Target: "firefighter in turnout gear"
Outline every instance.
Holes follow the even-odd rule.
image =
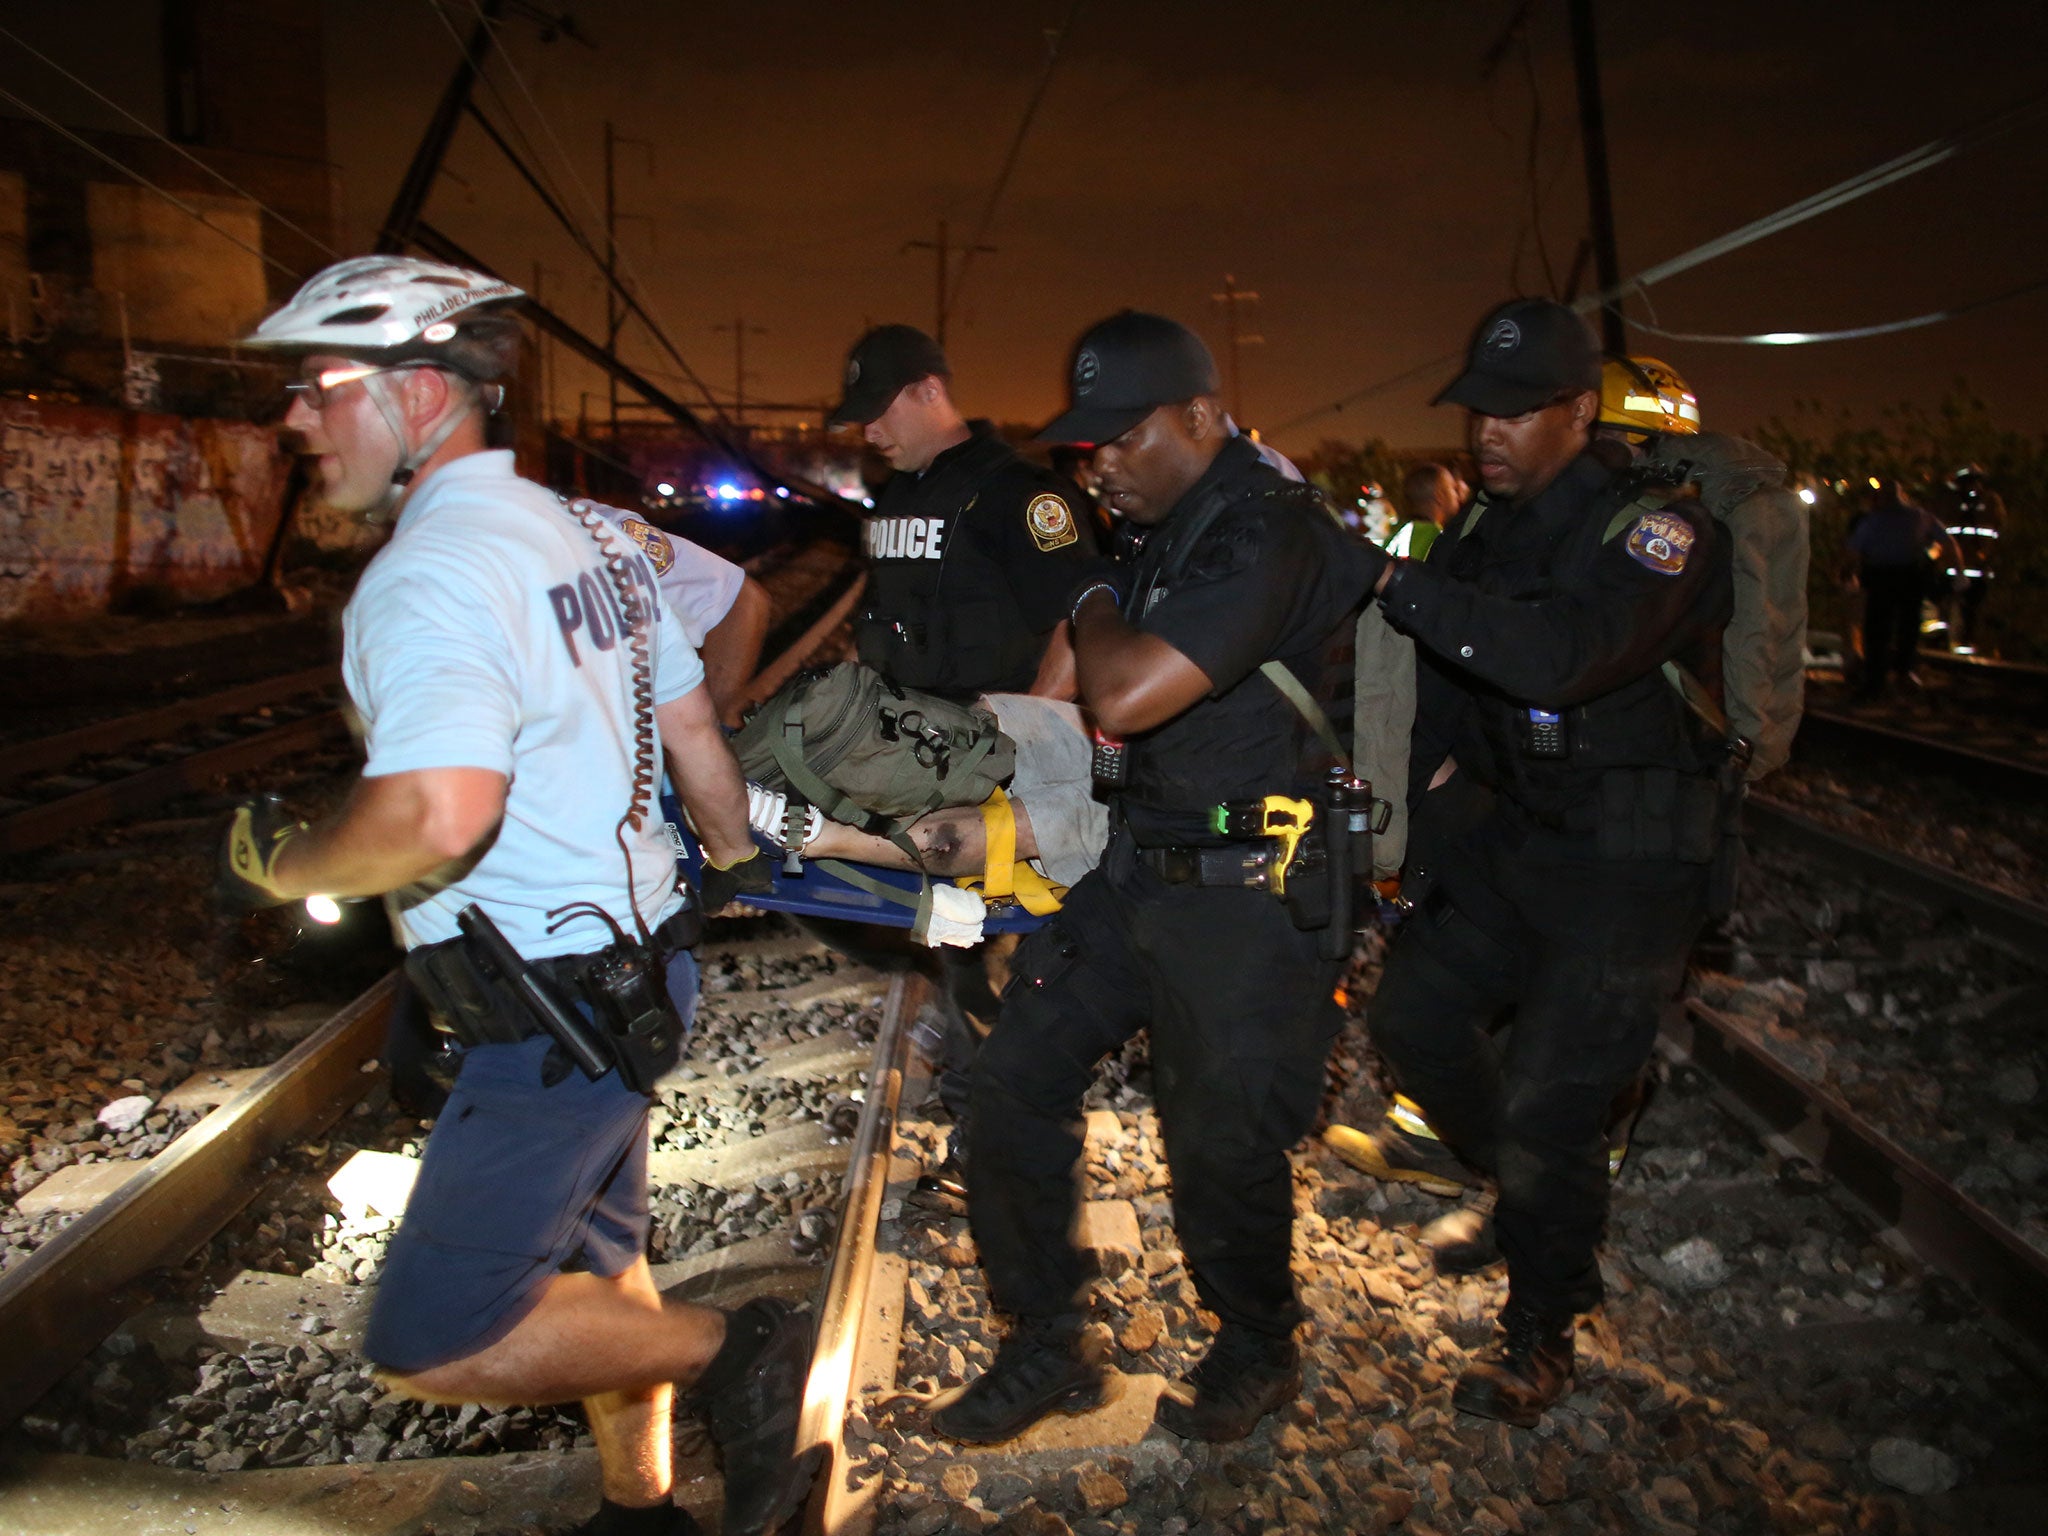
[[[1728,534],[1700,504],[1635,474],[1621,445],[1594,441],[1602,367],[1593,338],[1575,314],[1545,299],[1498,307],[1474,332],[1465,370],[1438,398],[1464,407],[1482,492],[1447,525],[1425,563],[1384,557],[1374,584],[1387,617],[1416,638],[1420,662],[1410,784],[1409,916],[1398,932],[1368,1017],[1374,1040],[1420,1119],[1373,1133],[1381,1175],[1450,1186],[1482,1176],[1498,1185],[1495,1232],[1510,1275],[1498,1336],[1457,1382],[1453,1405],[1469,1413],[1529,1426],[1571,1383],[1574,1319],[1603,1296],[1596,1251],[1605,1231],[1611,1108],[1645,1066],[1661,1009],[1680,983],[1686,955],[1704,919],[1742,774],[1725,741],[1690,708],[1677,683],[1719,699],[1722,633],[1734,606]],[[1490,1032],[1505,1011],[1509,1034]]]
[[[870,581],[855,629],[860,659],[898,685],[966,699],[985,693],[1033,693],[1065,699],[1073,695],[1071,651],[1061,628],[1067,597],[1096,556],[1093,512],[1082,493],[1065,478],[1027,463],[1001,441],[987,421],[965,419],[952,400],[949,365],[937,342],[911,326],[886,324],[864,335],[847,357],[844,397],[830,420],[861,425],[863,437],[896,471],[882,488],[864,531]]]

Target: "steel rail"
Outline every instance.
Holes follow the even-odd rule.
[[[878,1225],[894,1147],[894,1131],[910,1048],[910,1023],[924,1000],[925,980],[905,972],[891,979],[873,1055],[867,1097],[849,1159],[840,1231],[822,1303],[797,1436],[799,1450],[823,1446],[827,1453],[807,1505],[803,1528],[808,1536],[838,1536],[861,1505],[845,1485],[848,1462],[842,1437],[865,1330],[871,1319],[870,1285],[876,1261]]]
[[[0,854],[19,853],[45,845],[86,826],[148,808],[179,794],[200,790],[222,775],[256,766],[345,730],[345,717],[340,710],[326,710],[237,740],[197,751],[181,759],[0,818]]]
[[[1903,898],[1941,910],[1956,910],[1985,937],[2035,965],[2048,953],[2048,908],[2014,897],[1952,871],[1844,833],[1792,809],[1753,796],[1744,807],[1745,824],[1752,835],[1875,881]]]
[[[1925,649],[1917,651],[1917,660],[1955,669],[1963,673],[2033,685],[2048,683],[2048,666],[1993,657]]]
[[[1885,1230],[1930,1266],[1960,1284],[1988,1310],[2041,1346],[2048,1346],[2048,1255],[2032,1247],[1981,1205],[1866,1120],[1830,1090],[1803,1079],[1750,1040],[1736,1022],[1694,998],[1665,1015],[1661,1037],[1666,1055],[1688,1059],[1709,1077],[1740,1116],[1761,1123],[1772,1149],[1808,1162],[1832,1178],[1878,1218]]]
[[[9,1342],[8,1368],[0,1377],[0,1427],[14,1422],[149,1296],[149,1276],[194,1251],[244,1207],[262,1185],[260,1164],[286,1146],[317,1133],[353,1103],[373,1079],[362,1067],[379,1052],[400,979],[395,970],[141,1167],[129,1181],[0,1277],[0,1339]],[[828,1282],[803,1422],[831,1447],[834,1474],[843,1470],[842,1428],[867,1308],[867,1290],[909,1040],[908,1021],[923,1000],[923,979],[900,975],[890,985],[871,1070],[867,1102],[856,1136],[839,1243]],[[17,823],[50,837],[190,787],[205,776],[255,764],[342,725],[341,712],[331,710],[0,821],[0,850],[36,845],[15,840]],[[773,673],[792,671],[849,607],[858,583],[793,646],[755,676],[755,690]],[[77,821],[61,825],[55,815],[68,809]]]
[[[139,1168],[129,1181],[0,1277],[0,1338],[7,1341],[7,1368],[0,1376],[0,1425],[15,1420],[149,1296],[151,1272],[183,1260],[247,1204],[263,1184],[262,1162],[299,1139],[315,1134],[348,1108],[372,1080],[362,1066],[378,1054],[398,981],[394,971]]]
[[[1814,746],[1866,746],[1916,771],[1936,774],[1990,794],[2030,801],[2048,801],[2048,769],[2019,759],[2004,757],[1961,745],[1828,711],[1808,708],[1799,728],[1799,742]]]
[[[762,668],[741,693],[742,707],[752,707],[772,696],[800,670],[804,663],[849,615],[866,586],[866,572],[861,570],[855,573],[805,632],[799,637],[773,662]]]
[[[31,774],[56,770],[81,757],[115,751],[136,743],[162,739],[188,727],[332,687],[340,682],[340,667],[328,664],[245,684],[216,693],[96,722],[76,729],[0,749],[0,789]]]

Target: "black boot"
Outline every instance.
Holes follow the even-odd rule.
[[[646,1508],[622,1506],[604,1498],[596,1515],[566,1536],[703,1536],[703,1529],[687,1509],[668,1501]]]
[[[1424,1226],[1419,1234],[1422,1244],[1430,1251],[1435,1268],[1440,1275],[1460,1276],[1480,1273],[1503,1262],[1494,1227],[1492,1198],[1489,1194],[1476,1204],[1460,1207]]]
[[[911,1202],[923,1208],[957,1216],[967,1214],[968,1176],[965,1160],[961,1155],[961,1143],[965,1140],[957,1126],[943,1159],[918,1176],[910,1197]]]
[[[1173,1395],[1161,1394],[1155,1412],[1156,1422],[1178,1436],[1220,1443],[1244,1439],[1264,1416],[1294,1400],[1302,1386],[1298,1353],[1291,1337],[1276,1338],[1226,1323],[1205,1357],[1186,1376],[1181,1384],[1192,1391],[1192,1401],[1184,1403]]]
[[[794,1442],[812,1353],[812,1319],[777,1298],[761,1297],[748,1302],[727,1317],[727,1348],[736,1352],[730,1359],[723,1348],[700,1383],[700,1397],[712,1435],[719,1448],[724,1480],[724,1509],[721,1524],[725,1536],[763,1536],[778,1529],[803,1504],[826,1448],[813,1447],[798,1458]]]
[[[1519,1306],[1511,1298],[1500,1316],[1496,1338],[1465,1371],[1454,1388],[1452,1403],[1459,1411],[1524,1427],[1536,1426],[1545,1411],[1570,1385],[1573,1374],[1573,1325],[1571,1316],[1557,1317]]]
[[[1098,1352],[1081,1333],[1081,1318],[1068,1316],[1019,1320],[999,1347],[993,1364],[960,1395],[931,1415],[931,1427],[949,1439],[970,1444],[994,1444],[1014,1438],[1051,1411],[1077,1415],[1109,1401],[1109,1378]]]

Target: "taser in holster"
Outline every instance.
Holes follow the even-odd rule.
[[[1275,839],[1280,843],[1266,871],[1266,888],[1273,894],[1285,898],[1288,867],[1293,863],[1302,837],[1306,834],[1314,818],[1314,808],[1308,801],[1272,794],[1255,801],[1230,802],[1216,806],[1213,826],[1220,835],[1241,841],[1262,837]]]

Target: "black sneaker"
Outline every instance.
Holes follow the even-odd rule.
[[[945,1158],[919,1176],[909,1198],[914,1204],[951,1215],[967,1214],[968,1176],[964,1162],[958,1157],[954,1145],[949,1145]]]
[[[1213,1442],[1235,1441],[1245,1438],[1263,1417],[1298,1397],[1302,1384],[1298,1353],[1291,1338],[1276,1338],[1226,1324],[1202,1361],[1191,1370],[1180,1385],[1192,1390],[1191,1402],[1163,1392],[1156,1405],[1155,1421],[1178,1436]]]
[[[685,1507],[668,1502],[655,1509],[622,1508],[605,1499],[592,1519],[566,1532],[563,1536],[704,1536],[703,1528]]]
[[[1475,1204],[1458,1208],[1425,1225],[1419,1234],[1421,1242],[1430,1251],[1435,1269],[1442,1275],[1461,1276],[1480,1273],[1503,1262],[1494,1227],[1492,1198],[1489,1194]]]
[[[1452,1403],[1459,1411],[1524,1427],[1535,1427],[1548,1407],[1566,1390],[1572,1380],[1574,1347],[1572,1318],[1548,1316],[1518,1305],[1511,1299],[1501,1313],[1496,1338],[1461,1376],[1454,1389]]]
[[[827,1449],[821,1445],[796,1455],[796,1431],[811,1360],[812,1319],[773,1297],[758,1297],[736,1310],[727,1326],[750,1326],[766,1334],[757,1354],[739,1378],[703,1400],[704,1413],[720,1453],[724,1484],[724,1508],[720,1527],[725,1536],[764,1536],[778,1529],[803,1503]]]
[[[1081,1335],[1080,1320],[1072,1315],[1047,1319],[1020,1319],[999,1346],[994,1363],[959,1396],[931,1414],[930,1427],[949,1439],[970,1444],[994,1444],[1014,1438],[1051,1411],[1077,1415],[1100,1406],[1110,1399],[1110,1380],[1095,1348]]]

